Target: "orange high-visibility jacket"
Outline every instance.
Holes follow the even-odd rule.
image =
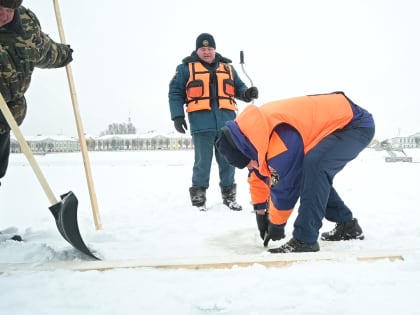
[[[260,107],[253,105],[247,106],[243,112],[239,114],[235,120],[241,131],[249,140],[256,149],[258,153],[259,171],[263,176],[271,176],[267,166],[266,160],[270,155],[277,154],[288,149],[280,141],[276,141],[276,147],[274,151],[272,146],[269,146],[273,129],[278,125],[282,123],[286,123],[294,127],[301,134],[304,144],[304,149],[306,153],[327,136],[334,132],[335,130],[340,129],[347,125],[353,118],[353,112],[348,99],[341,93],[312,95],[293,98],[267,103]]]

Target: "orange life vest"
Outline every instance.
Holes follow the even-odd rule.
[[[340,93],[313,95],[293,98],[271,102],[259,107],[250,104],[242,113],[237,116],[236,121],[241,131],[250,141],[256,149],[258,153],[259,173],[265,176],[270,176],[271,174],[267,164],[267,158],[274,156],[288,149],[278,137],[271,138],[274,128],[281,123],[286,123],[294,127],[299,132],[302,137],[305,154],[315,146],[323,139],[338,129],[341,129],[349,123],[353,117],[353,112],[350,103],[344,94]]]
[[[189,79],[186,85],[187,105],[187,112],[192,112],[202,110],[211,110],[210,77],[210,73],[208,69],[203,66],[200,62],[191,62],[188,64],[190,75]],[[234,99],[235,94],[235,90],[233,77],[232,66],[225,63],[220,63],[216,71],[218,92],[217,96],[219,108],[236,111],[237,109],[236,103]]]

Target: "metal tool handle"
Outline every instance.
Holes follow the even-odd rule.
[[[242,51],[240,51],[240,62],[242,70],[249,80],[251,84],[251,86],[254,86],[253,83],[252,79],[250,77],[247,73],[244,68],[244,52]]]

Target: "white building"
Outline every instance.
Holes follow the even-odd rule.
[[[110,151],[133,150],[184,150],[193,148],[192,139],[190,135],[172,132],[167,134],[157,131],[150,131],[143,134],[108,135],[97,137],[86,136],[87,147],[89,151]],[[80,145],[77,137],[59,136],[45,136],[39,135],[37,136],[27,137],[26,140],[33,153],[38,154],[45,154],[51,152],[69,152],[80,151]],[[11,153],[20,153],[21,149],[16,139],[12,135],[11,142]]]

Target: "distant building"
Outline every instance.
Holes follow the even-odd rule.
[[[98,137],[85,136],[87,147],[89,151],[125,151],[148,150],[189,150],[193,148],[192,139],[190,135],[177,133],[173,132],[165,134],[158,131],[150,131],[143,134],[106,135]],[[52,152],[69,152],[80,151],[80,145],[77,137],[59,136],[45,136],[40,135],[32,137],[28,137],[26,141],[34,154],[44,154]],[[12,135],[11,142],[11,153],[21,153],[21,149],[16,139]]]
[[[181,134],[176,132],[164,133],[154,130],[141,134],[102,135],[98,137],[86,136],[87,147],[89,151],[126,151],[149,150],[189,150],[193,149],[192,137],[188,134]],[[49,136],[38,135],[25,138],[28,144],[34,154],[45,154],[55,152],[71,152],[80,151],[80,146],[78,137],[72,137],[61,135]],[[380,142],[377,140],[372,141],[370,148],[377,148],[385,146],[396,149],[415,148],[420,148],[420,132],[410,136],[404,137],[397,137],[385,140]],[[11,153],[22,153],[21,148],[13,134],[11,137]]]
[[[192,140],[191,136],[172,132],[173,133],[166,134],[156,131],[150,131],[146,133],[138,135],[107,135],[92,139],[94,138],[89,139],[89,148],[94,151],[105,151],[128,150],[175,150],[192,149]]]
[[[416,133],[416,134],[406,137],[397,137],[386,140],[393,148],[403,148],[401,149],[410,148],[420,148],[420,133]]]
[[[35,136],[27,137],[26,141],[31,150],[35,154],[44,154],[54,152],[73,152],[80,151],[80,145],[78,139],[79,138],[60,135],[52,136],[46,136],[39,135]],[[21,153],[21,149],[19,143],[12,135],[11,140],[11,153]]]

